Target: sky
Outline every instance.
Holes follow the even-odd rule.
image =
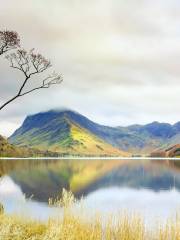
[[[34,48],[44,56],[51,60],[53,70],[63,75],[64,80],[62,84],[49,89],[36,92],[19,99],[0,112],[0,133],[5,136],[9,136],[16,128],[20,126],[27,115],[51,109],[69,108],[78,112],[99,123],[112,126],[128,125],[136,123],[143,124],[155,121],[174,123],[180,120],[179,104],[180,98],[180,0],[174,0],[73,0],[33,0],[29,1],[17,0],[0,0],[0,13],[1,29],[16,30],[21,38],[21,46],[28,50]],[[10,67],[8,61],[1,56],[0,61],[0,105],[16,93],[23,80],[23,75]],[[30,84],[37,85],[43,76],[32,78]]]

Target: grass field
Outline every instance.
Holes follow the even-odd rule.
[[[60,219],[49,219],[49,221],[44,223],[37,221],[16,216],[9,216],[1,212],[0,217],[0,240],[52,240],[121,240],[180,240],[180,220],[178,217],[173,220],[169,220],[164,226],[157,225],[155,229],[150,228],[149,226],[145,226],[143,219],[139,215],[134,216],[126,214],[122,214],[124,215],[119,217],[115,223],[111,217],[107,223],[102,225],[101,216],[96,217],[93,221],[87,218],[81,217],[81,214],[75,215],[71,210],[73,205],[75,201],[73,195],[68,193],[64,191],[63,198],[59,200],[56,200],[55,204],[60,206],[64,208],[64,216]],[[54,204],[51,200],[49,204]]]

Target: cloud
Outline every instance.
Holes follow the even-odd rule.
[[[84,0],[54,0],[38,1],[6,0],[1,5],[1,27],[18,31],[21,36],[23,46],[28,49],[35,48],[52,60],[53,68],[64,74],[64,81],[62,85],[45,91],[38,92],[17,101],[0,113],[0,132],[9,135],[14,125],[18,126],[27,114],[56,107],[69,107],[79,111],[94,120],[106,124],[115,125],[150,122],[154,120],[174,122],[179,120],[178,108],[180,83],[179,79],[180,73],[179,63],[180,57],[180,33],[179,29],[180,15],[180,3],[176,0],[143,1],[135,0],[94,0],[90,1]],[[8,63],[1,57],[0,64],[1,75],[0,102],[4,101],[16,92],[23,79],[22,75],[9,68]],[[4,127],[7,123],[7,128],[4,132]],[[37,81],[33,78],[32,82]]]

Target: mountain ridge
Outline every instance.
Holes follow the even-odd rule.
[[[156,121],[144,125],[136,124],[124,127],[120,126],[116,127],[112,127],[96,123],[86,117],[75,111],[69,110],[59,110],[50,110],[46,112],[42,112],[32,115],[27,116],[19,130],[18,128],[9,139],[11,143],[20,146],[36,146],[39,144],[46,148],[49,146],[61,146],[66,151],[72,150],[71,152],[75,153],[88,151],[90,142],[93,143],[95,148],[90,150],[91,154],[93,150],[99,154],[98,148],[96,145],[103,144],[104,148],[109,146],[109,152],[117,150],[134,153],[150,153],[156,149],[180,143],[180,121],[174,124],[162,123]],[[85,143],[85,139],[91,138],[91,141]],[[80,134],[84,135],[83,139],[80,139]],[[78,130],[79,132],[79,139],[77,139]],[[76,128],[76,131],[70,131],[75,128]],[[49,149],[54,151],[54,147]],[[83,149],[83,143],[85,148]],[[110,150],[110,145],[112,149]]]
[[[33,115],[27,117],[24,121],[21,127],[15,131],[13,135],[9,139],[11,143],[20,146],[36,147],[41,150],[46,149],[56,152],[63,153],[97,155],[118,155],[127,156],[130,155],[114,147],[94,133],[95,128],[99,126],[85,117],[76,112],[68,111],[70,110],[62,111],[52,111],[40,113]]]

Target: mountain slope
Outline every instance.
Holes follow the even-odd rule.
[[[88,154],[116,154],[121,155],[125,153],[116,152],[122,150],[127,152],[136,153],[149,153],[159,148],[167,148],[168,146],[180,143],[180,122],[173,125],[165,123],[154,122],[146,125],[133,125],[126,127],[110,127],[101,125],[94,122],[76,112],[68,110],[64,111],[51,111],[39,113],[26,118],[23,124],[10,138],[10,142],[19,146],[38,147],[38,149],[46,149],[63,153]]]
[[[15,158],[22,157],[44,157],[48,156],[55,157],[58,155],[56,153],[45,150],[46,151],[42,151],[35,148],[21,147],[19,147],[9,143],[5,138],[0,135],[0,157],[17,157]]]
[[[128,154],[114,147],[95,134],[90,130],[92,126],[92,122],[88,120],[84,121],[84,117],[76,113],[69,111],[48,111],[50,112],[40,113],[26,118],[23,124],[10,138],[10,142],[14,144],[19,146],[23,146],[34,147],[40,150],[48,150],[53,152],[74,154],[93,155],[115,155],[128,156]]]
[[[18,157],[31,156],[37,153],[37,151],[35,150],[24,148],[20,148],[13,145],[8,142],[5,138],[0,135],[0,157]]]
[[[180,157],[180,144],[175,144],[177,145],[170,146],[169,148],[165,149],[156,150],[153,152],[151,154],[152,157]]]
[[[125,127],[119,127],[119,129],[126,129],[126,132],[131,136],[135,136],[135,141],[131,143],[130,142],[130,146],[128,149],[129,151],[134,152],[148,153],[151,152],[156,149],[161,148],[166,148],[169,146],[174,145],[180,143],[180,122],[177,123],[173,125],[166,123],[152,122],[152,123],[144,125],[133,125],[123,128]],[[142,144],[138,144],[138,142],[136,142],[137,136],[140,139]]]
[[[20,155],[21,153],[21,151],[17,150],[19,149],[14,146],[10,144],[9,144],[7,140],[1,136],[0,137],[0,157],[3,157],[8,156],[6,157],[10,156],[8,157],[15,155]]]

